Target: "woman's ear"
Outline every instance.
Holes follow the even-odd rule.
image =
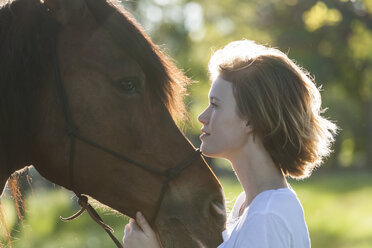
[[[85,1],[83,0],[41,0],[46,8],[46,9],[51,16],[58,22],[63,25],[65,25],[73,22],[76,21],[84,16],[85,16],[85,12],[87,11],[87,7]]]
[[[253,126],[249,121],[246,121],[246,123],[245,130],[247,134],[253,133],[253,129],[254,131]]]

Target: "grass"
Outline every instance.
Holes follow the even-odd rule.
[[[291,185],[296,192],[303,205],[312,243],[313,248],[323,247],[332,248],[363,248],[372,247],[372,173],[352,173],[341,173],[316,175],[304,181],[290,181]],[[9,226],[15,227],[12,232],[13,242],[13,248],[52,248],[114,247],[112,241],[103,230],[90,219],[86,213],[78,219],[68,223],[60,222],[59,216],[68,216],[72,214],[72,209],[77,210],[78,206],[71,200],[72,194],[68,191],[58,188],[52,190],[36,189],[29,193],[25,199],[26,210],[23,227],[19,222],[17,227],[17,220],[13,202],[8,198],[1,199],[2,205],[6,212],[6,219]],[[242,190],[235,178],[222,178],[221,182],[225,191],[227,206],[230,210],[237,196]],[[120,241],[123,236],[124,225],[128,222],[128,218],[105,212],[100,210],[104,220],[115,229],[115,235]],[[2,233],[0,230],[0,241]]]
[[[361,248],[372,247],[372,174],[368,173],[343,173],[335,175],[321,175],[302,182],[293,182],[292,186],[296,191],[303,205],[313,247],[342,248]]]

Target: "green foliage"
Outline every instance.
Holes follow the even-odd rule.
[[[320,1],[319,1],[309,10],[304,12],[302,17],[306,27],[310,32],[312,32],[324,26],[324,25],[328,25],[333,26],[338,24],[342,20],[342,16],[340,12],[336,9],[329,9],[324,2]]]
[[[356,20],[352,23],[351,28],[353,33],[349,38],[349,46],[353,57],[358,60],[372,60],[372,32],[361,22],[357,20]]]

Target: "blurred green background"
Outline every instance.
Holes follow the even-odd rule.
[[[290,184],[296,192],[303,206],[313,248],[372,248],[372,187],[371,182],[372,174],[363,172],[341,172],[319,173],[304,181],[296,181],[290,180]],[[98,248],[115,246],[106,233],[85,213],[76,220],[66,223],[59,220],[59,216],[68,217],[79,209],[71,192],[42,180],[32,182],[32,188],[25,194],[24,201],[25,208],[23,224],[17,219],[14,202],[10,197],[3,197],[2,204],[5,211],[8,228],[11,232],[12,240],[12,247],[17,248]],[[128,222],[128,218],[98,207],[98,211],[105,222],[114,228],[116,237],[122,241],[124,225]],[[231,209],[236,198],[241,191],[240,185],[233,176],[224,176],[220,178],[225,192],[227,207]],[[3,238],[4,247],[8,247]]]
[[[222,47],[231,41],[245,38],[276,47],[285,52],[300,65],[307,69],[315,78],[318,86],[322,85],[323,108],[329,108],[324,115],[336,122],[340,130],[333,148],[334,152],[324,165],[310,178],[303,181],[290,181],[303,204],[312,242],[312,247],[364,248],[372,246],[372,0],[329,0],[325,1],[303,0],[208,0],[198,1],[176,0],[137,0],[135,1],[123,1],[123,5],[136,17],[157,44],[174,59],[177,64],[195,82],[189,89],[189,95],[185,99],[190,115],[190,122],[182,125],[187,135],[195,146],[199,146],[200,124],[197,123],[197,116],[207,105],[208,100],[207,96],[210,84],[207,71],[207,64],[212,52]],[[71,193],[47,182],[33,172],[32,188],[23,180],[25,210],[23,224],[17,220],[13,201],[8,194],[1,198],[2,207],[5,211],[7,224],[13,238],[13,247],[53,247],[93,247],[113,247],[112,240],[85,214],[73,222],[65,223],[59,221],[59,215],[68,216],[78,209]],[[227,204],[230,208],[241,189],[228,164],[221,160],[207,160],[222,182],[226,195]],[[100,209],[104,219],[116,230],[115,235],[122,240],[124,226],[128,218]],[[0,241],[6,247],[3,230],[0,230]]]

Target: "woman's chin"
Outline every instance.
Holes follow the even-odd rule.
[[[200,147],[200,151],[202,152],[204,156],[209,157],[218,157],[217,154],[212,151],[210,151],[212,150],[207,148],[209,147],[207,147],[202,143]]]
[[[208,150],[205,145],[204,142],[202,142],[199,149],[200,149],[200,150],[203,154],[203,155],[207,156]]]

